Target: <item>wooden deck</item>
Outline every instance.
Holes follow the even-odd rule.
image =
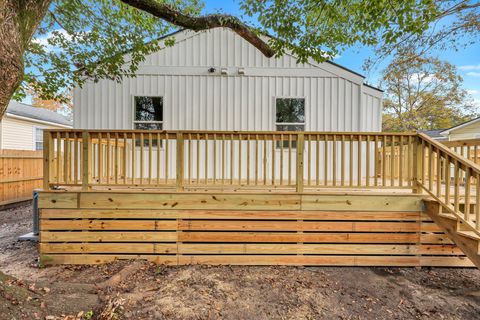
[[[462,232],[474,237],[479,236],[480,212],[477,202],[480,186],[480,168],[473,162],[421,135],[413,134],[353,133],[251,133],[95,131],[60,131],[46,132],[45,173],[44,190],[39,193],[40,223],[40,257],[43,264],[71,263],[75,264],[96,263],[135,258],[171,265],[196,264],[392,266],[473,266],[477,262],[478,248],[472,251],[456,238]],[[437,219],[440,215],[456,222],[459,230]],[[427,209],[431,200],[438,205],[437,213]],[[462,251],[453,241],[459,241]]]
[[[418,195],[345,194],[247,193],[210,191],[205,193],[175,192],[125,192],[99,191],[59,192],[45,192],[40,195],[41,221],[40,251],[42,263],[99,263],[120,259],[140,258],[171,265],[192,264],[248,264],[259,265],[274,264],[297,265],[402,266],[474,266],[465,256],[423,212],[422,197]]]

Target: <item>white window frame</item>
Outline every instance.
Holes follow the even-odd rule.
[[[140,130],[141,129],[136,129],[135,124],[138,123],[142,123],[151,124],[149,123],[157,124],[161,124],[162,126],[162,131],[165,130],[164,122],[165,108],[165,99],[164,95],[144,94],[135,94],[131,96],[132,108],[132,129],[136,130]],[[135,120],[136,113],[136,109],[135,98],[138,97],[144,97],[161,98],[163,106],[162,111],[162,121],[139,121]],[[160,150],[164,150],[164,145],[163,140],[160,140]],[[135,142],[135,147],[140,149],[140,145]],[[157,147],[158,149],[158,145],[156,145],[151,147],[154,151]]]
[[[306,129],[306,120],[307,118],[306,114],[307,106],[307,101],[306,97],[302,96],[276,96],[273,103],[274,105],[273,110],[274,108],[274,115],[275,119],[274,128],[275,131],[280,131],[277,129],[279,125],[288,125],[303,126],[303,130],[297,132],[305,131]],[[277,100],[279,99],[303,99],[304,103],[304,118],[305,118],[304,122],[277,122],[276,113],[277,115]],[[296,144],[292,144],[292,148],[296,148]],[[278,144],[277,144],[277,149],[282,147]]]
[[[132,95],[132,121],[132,129],[136,129],[135,125],[138,123],[153,124],[159,124],[163,125],[161,130],[165,130],[164,122],[165,108],[165,99],[163,95],[141,94],[134,94],[136,95]],[[135,98],[138,97],[144,97],[161,98],[163,106],[162,111],[162,121],[137,121],[135,117],[136,115],[136,109]]]
[[[44,146],[43,133],[43,131],[46,129],[42,127],[36,127],[35,125],[33,132],[33,142],[34,140],[33,150],[38,151],[42,151]],[[37,130],[41,130],[42,132],[42,140],[40,141],[37,140]],[[40,142],[42,143],[42,149],[37,149],[37,143]]]
[[[277,130],[277,126],[280,125],[302,125],[304,129],[301,131],[305,131],[306,127],[306,118],[307,120],[306,112],[307,108],[306,101],[306,97],[302,96],[277,96],[275,97],[274,98],[274,108],[273,106],[274,112],[275,121],[274,126],[276,132]],[[304,115],[305,121],[303,122],[277,122],[276,114],[277,112],[277,105],[276,103],[278,99],[303,99],[304,101]]]

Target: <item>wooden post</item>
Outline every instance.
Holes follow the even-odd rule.
[[[90,158],[91,142],[90,135],[87,131],[83,131],[82,134],[82,189],[86,191],[89,187],[91,174],[91,156]]]
[[[300,193],[303,192],[304,182],[304,160],[303,156],[304,146],[304,133],[299,133],[297,136],[297,146],[296,173],[296,192]]]
[[[421,149],[422,147],[421,141],[420,137],[417,136],[414,143],[413,150],[413,159],[412,182],[412,189],[413,193],[421,193],[422,191],[419,180],[422,175],[421,171],[422,169],[422,160],[423,154]]]
[[[43,149],[43,187],[44,191],[49,189],[50,177],[50,169],[54,158],[53,153],[53,140],[51,132],[45,131],[43,133],[43,142],[44,140]]]
[[[181,132],[177,132],[176,137],[176,190],[178,191],[182,191],[183,189],[184,171],[184,142],[183,133]],[[198,176],[198,171],[197,174]]]

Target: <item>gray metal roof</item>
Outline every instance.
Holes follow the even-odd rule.
[[[420,132],[425,134],[432,138],[432,139],[439,140],[447,140],[447,137],[443,135],[441,135],[441,132],[445,131],[447,129],[440,129],[436,130],[420,130]]]
[[[45,121],[62,125],[72,126],[73,122],[66,117],[58,113],[49,110],[44,108],[35,107],[15,101],[10,101],[7,109],[7,113],[18,116],[29,118],[36,120]]]

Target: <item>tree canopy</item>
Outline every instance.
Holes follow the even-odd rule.
[[[462,77],[458,75],[456,68],[449,63],[430,56],[420,57],[410,50],[405,49],[396,54],[393,60],[385,69],[383,73],[383,86],[385,90],[383,129],[387,131],[408,131],[449,128],[476,116],[478,111],[469,98],[467,93],[462,87]]]
[[[243,37],[267,56],[281,55],[288,51],[297,56],[300,62],[312,59],[321,62],[332,58],[347,48],[359,44],[379,47],[378,55],[387,54],[388,47],[393,53],[399,44],[417,39],[430,39],[432,25],[444,17],[461,14],[455,29],[474,34],[478,31],[478,2],[462,0],[448,0],[444,1],[424,0],[240,0],[240,7],[246,19],[220,13],[202,15],[203,4],[197,0],[5,0],[0,3],[0,40],[3,46],[0,50],[0,116],[14,91],[20,99],[27,89],[35,90],[44,99],[66,100],[68,89],[75,84],[81,85],[87,79],[99,80],[105,78],[121,81],[123,76],[132,76],[145,56],[158,48],[160,38],[179,27],[195,30],[203,30],[223,26],[231,29]],[[259,33],[267,33],[274,36],[265,42]],[[440,43],[444,37],[440,35],[433,38],[432,43]],[[175,40],[171,39],[165,43],[170,46]],[[453,30],[448,34],[457,39]]]

